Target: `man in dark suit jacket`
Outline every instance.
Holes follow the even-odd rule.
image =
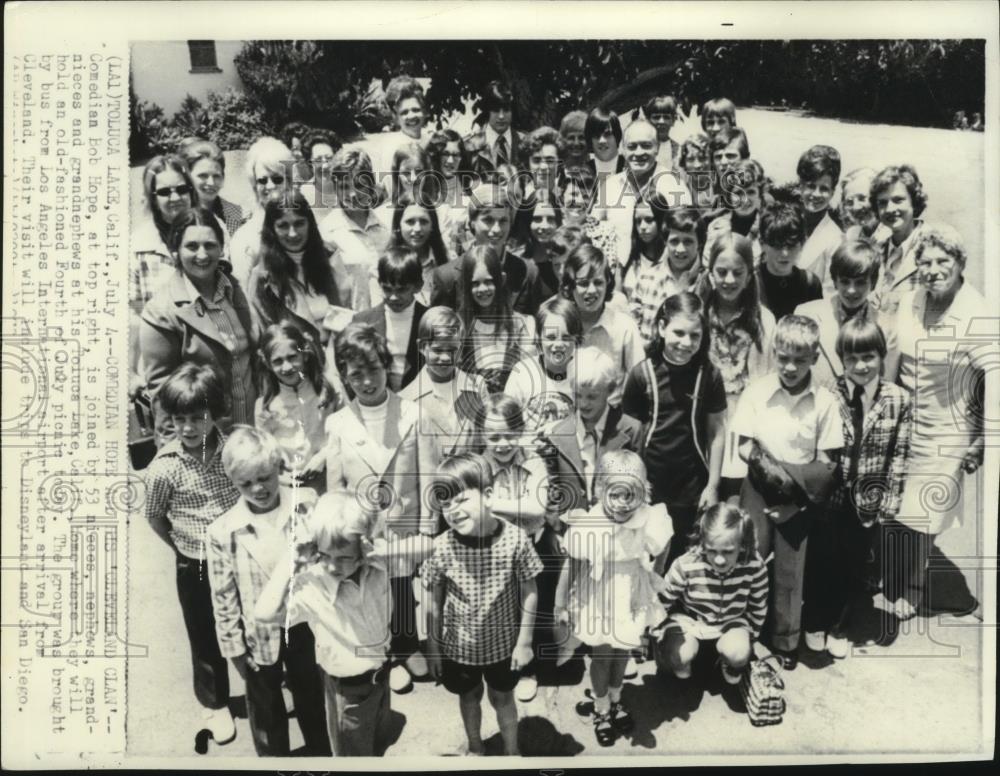
[[[513,309],[518,312],[533,316],[542,300],[536,297],[538,267],[533,261],[527,261],[506,248],[513,217],[513,209],[504,189],[494,184],[482,184],[471,192],[468,221],[476,243],[490,245],[502,256],[502,266]],[[460,260],[455,260],[435,268],[433,280],[434,290],[431,302],[432,306],[442,305],[457,309],[460,271]]]
[[[524,134],[511,127],[512,118],[513,96],[509,88],[500,81],[493,81],[487,87],[480,101],[481,112],[475,121],[476,129],[464,139],[473,171],[486,181],[500,164],[509,163],[518,167],[521,156]]]

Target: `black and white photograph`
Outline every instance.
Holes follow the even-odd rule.
[[[60,590],[27,593],[23,577],[44,520],[25,517],[27,508],[59,513],[72,539],[73,585],[102,574],[104,652],[61,652],[38,625],[38,655],[126,659],[101,684],[64,678],[47,685],[68,707],[114,684],[122,759],[223,768],[232,757],[251,767],[335,770],[331,757],[380,769],[477,768],[471,757],[534,768],[532,757],[581,767],[779,758],[899,761],[990,756],[994,712],[999,318],[997,313],[996,32],[916,34],[890,20],[938,4],[841,3],[845,15],[872,12],[865,33],[837,35],[821,25],[831,4],[747,3],[793,17],[770,30],[746,8],[694,3],[461,3],[462,21],[423,18],[437,3],[267,5],[317,14],[308,38],[282,34],[253,3],[213,4],[253,19],[227,30],[184,3],[188,32],[216,40],[135,34],[119,73],[110,52],[45,63],[20,56],[15,74],[20,96],[7,137],[39,144],[16,178],[26,205],[29,178],[56,201],[54,222],[13,214],[15,264],[5,262],[4,384],[56,360],[42,387],[60,390],[61,368],[77,369],[77,424],[45,437],[46,456],[69,456],[41,470],[21,464],[21,607]],[[111,221],[89,238],[120,327],[105,348],[75,314],[23,285],[11,298],[25,263],[53,266],[57,293],[74,298],[68,272],[79,268],[62,230],[79,226],[82,246],[89,226],[67,205],[64,227],[59,192],[106,170],[110,194],[90,211],[81,192],[82,214]],[[107,467],[68,461],[89,445],[87,385],[108,379]],[[4,446],[26,447],[28,403],[4,401]],[[105,141],[94,108],[124,106],[118,139]],[[92,109],[45,128],[51,110]],[[996,7],[955,4],[996,20]],[[703,14],[670,28],[671,14]]]

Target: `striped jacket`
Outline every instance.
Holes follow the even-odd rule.
[[[850,406],[850,387],[843,375],[837,380],[836,393],[844,429],[845,447],[838,464],[839,487],[834,489],[830,503],[831,509],[841,509],[853,502],[862,523],[867,526],[895,518],[899,511],[909,451],[912,426],[912,402],[910,394],[903,388],[881,380],[872,405],[863,419],[861,444],[858,455],[857,475],[854,482],[846,482],[850,468],[854,445],[854,434]]]
[[[719,576],[706,560],[700,547],[693,547],[674,561],[665,577],[665,589],[659,593],[668,611],[675,609],[700,621],[727,630],[734,627],[743,627],[749,630],[755,639],[759,636],[767,611],[768,583],[766,567],[757,551],[747,563],[738,562],[727,576]]]

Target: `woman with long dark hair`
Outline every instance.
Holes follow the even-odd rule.
[[[255,313],[263,329],[282,320],[290,319],[316,338],[317,344],[324,344],[329,338],[329,332],[322,324],[332,306],[340,304],[338,287],[331,264],[331,256],[324,244],[310,206],[304,197],[297,193],[292,196],[290,202],[272,201],[265,206],[263,226],[261,232],[261,262],[252,270],[249,286],[249,295]]]

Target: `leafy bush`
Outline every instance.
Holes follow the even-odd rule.
[[[213,140],[224,150],[244,149],[259,137],[271,131],[260,107],[256,105],[244,94],[230,87],[221,92],[209,91],[206,107],[190,93],[186,96],[177,112],[167,120],[162,108],[152,103],[132,99],[132,132],[130,136],[130,154],[134,164],[155,155],[175,152],[182,140],[188,137],[199,137]]]
[[[463,110],[466,101],[479,95],[489,81],[502,77],[514,90],[518,126],[554,125],[567,110],[603,104],[620,111],[637,106],[653,93],[673,93],[687,106],[724,94],[740,105],[758,104],[802,106],[822,115],[928,126],[950,126],[955,111],[983,112],[986,49],[982,40],[811,40],[789,41],[511,40],[491,41],[248,41],[235,60],[249,97],[261,104],[268,121],[277,128],[292,120],[330,128],[348,136],[360,130],[377,131],[392,121],[384,105],[378,105],[372,80],[385,84],[399,73],[432,79],[426,102],[433,118]]]
[[[204,127],[200,136],[211,139],[224,150],[245,149],[260,136],[271,133],[272,129],[266,120],[262,108],[243,93],[230,87],[220,92],[212,91],[208,96]]]

